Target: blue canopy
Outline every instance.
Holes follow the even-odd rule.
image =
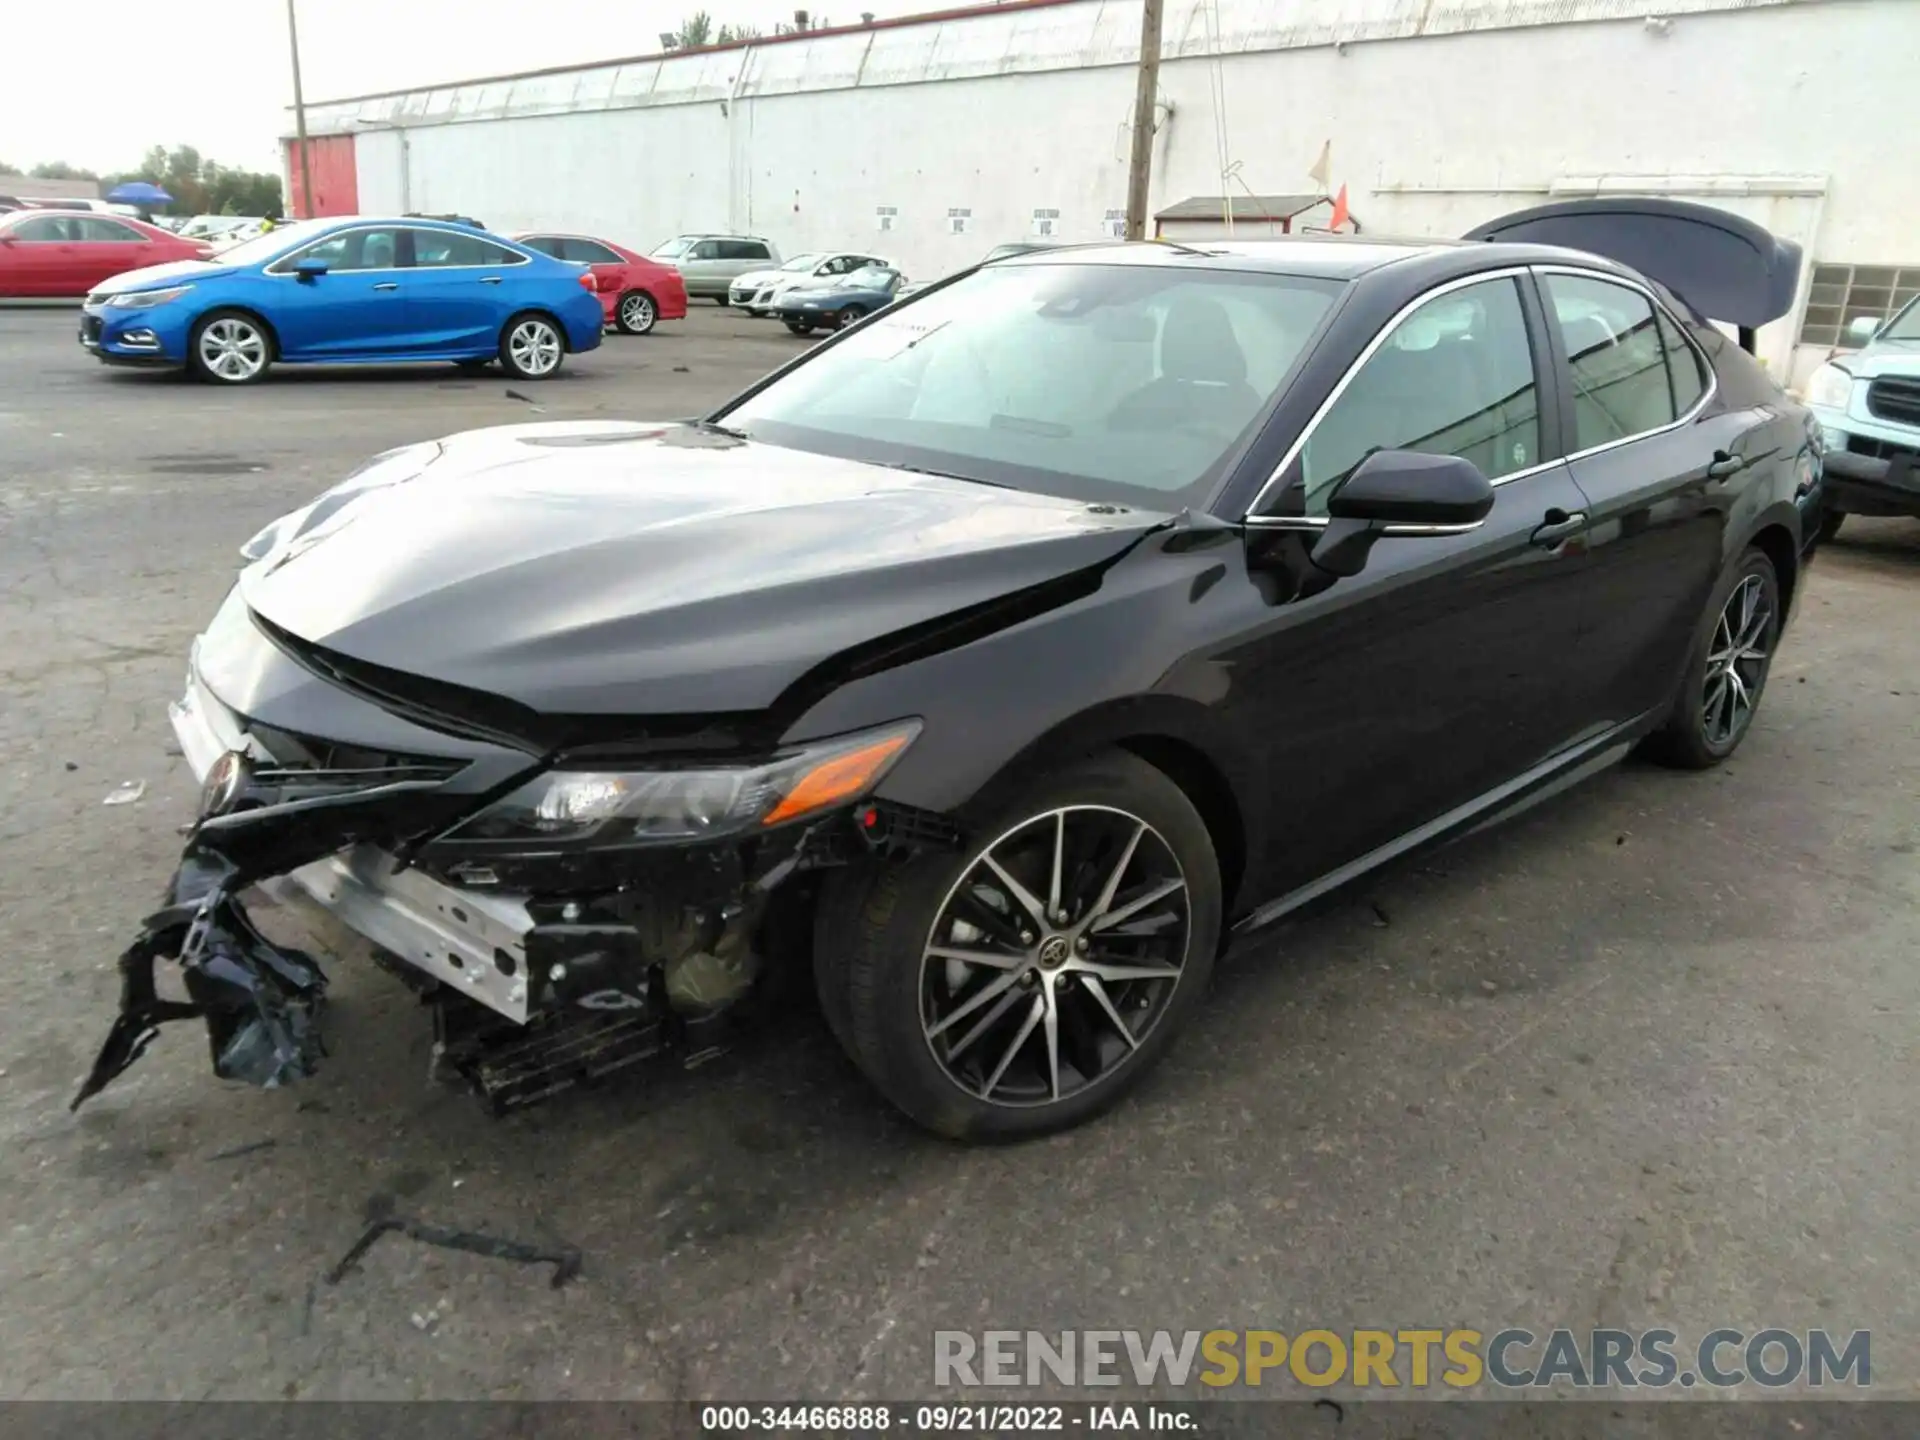
[[[142,206],[169,205],[174,197],[158,186],[142,180],[118,185],[105,196],[108,203]]]

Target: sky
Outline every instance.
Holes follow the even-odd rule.
[[[5,80],[0,80],[0,165],[26,166],[55,159],[103,172],[131,169],[150,146],[187,144],[222,164],[279,172],[277,136],[291,128],[292,83],[285,0],[224,0],[183,8],[139,0],[89,0],[77,10],[18,0],[4,23]],[[721,23],[751,24],[769,32],[796,8],[793,0],[502,0],[296,0],[304,94],[309,101],[658,51],[660,34],[701,8]],[[942,0],[853,0],[843,14],[837,0],[815,0],[812,13],[831,22],[854,22],[862,9],[890,17],[945,7]],[[112,77],[123,65],[131,84],[117,85]]]

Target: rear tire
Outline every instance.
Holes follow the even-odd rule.
[[[1025,784],[988,809],[965,847],[842,876],[823,898],[816,922],[815,973],[828,1023],[876,1089],[920,1124],[949,1137],[980,1141],[1014,1140],[1074,1126],[1110,1107],[1154,1066],[1203,999],[1223,923],[1218,862],[1205,824],[1187,796],[1168,776],[1138,758],[1116,750]]]
[[[198,320],[190,333],[187,363],[192,374],[200,380],[223,385],[256,384],[267,372],[273,360],[273,343],[267,325],[252,313],[232,308],[212,311]]]
[[[863,306],[852,304],[843,308],[836,316],[836,324],[837,328],[843,329],[856,323],[867,313]]]
[[[494,362],[492,357],[464,359],[454,362],[458,371],[464,375],[475,376],[483,374]]]
[[[634,290],[623,293],[616,305],[616,326],[623,333],[631,335],[643,335],[651,332],[657,322],[658,308],[652,296],[643,290]]]
[[[1644,744],[1647,756],[1672,768],[1708,769],[1732,756],[1749,731],[1760,702],[1780,632],[1781,598],[1775,566],[1763,550],[1752,546],[1721,577],[1697,627],[1687,669],[1668,719]]]
[[[499,350],[500,363],[511,377],[531,381],[546,380],[558,373],[563,363],[566,349],[564,334],[557,321],[542,312],[523,312],[512,317],[502,329]]]

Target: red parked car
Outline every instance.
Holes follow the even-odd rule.
[[[545,231],[517,234],[511,237],[523,245],[558,259],[586,265],[592,271],[608,324],[627,334],[647,334],[659,319],[675,320],[685,318],[688,300],[680,272],[605,240],[573,234]]]
[[[107,214],[34,208],[0,213],[0,296],[81,296],[116,274],[170,262],[211,258],[211,247],[128,217]]]

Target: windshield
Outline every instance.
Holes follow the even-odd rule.
[[[1876,336],[1876,340],[1892,340],[1909,341],[1920,340],[1920,299],[1911,302],[1890,320]]]
[[[1239,439],[1281,388],[1342,284],[1317,278],[1159,266],[1032,263],[982,271],[893,307],[722,414],[727,424],[765,443],[1086,499],[1123,500],[1170,510],[1204,495]]]
[[[339,222],[331,219],[317,219],[276,226],[271,230],[221,251],[217,263],[224,265],[251,265],[265,262],[325,232]]]
[[[824,252],[812,252],[795,256],[778,267],[781,271],[797,271],[810,270],[827,257]]]
[[[845,284],[848,288],[878,290],[889,289],[897,278],[897,273],[888,268],[868,266],[852,272],[845,277]]]
[[[688,237],[678,237],[662,244],[650,253],[655,258],[674,258],[683,254],[693,246],[695,239]]]

